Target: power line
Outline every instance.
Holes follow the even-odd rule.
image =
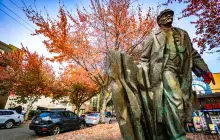
[[[16,19],[6,12],[4,10],[0,9],[0,10],[10,17],[14,20],[20,24],[32,33],[35,33],[27,27]],[[42,37],[38,36],[40,38],[43,40],[44,40]]]
[[[0,4],[1,4],[7,9],[12,12],[12,13],[18,17],[23,21],[33,28],[34,29],[36,30],[36,28],[32,26],[32,25],[27,22],[22,18],[18,15],[5,5],[4,4],[0,2]],[[16,6],[20,9],[17,5]]]
[[[11,0],[8,0],[12,3],[18,8],[22,11],[23,11],[22,8],[21,8]]]

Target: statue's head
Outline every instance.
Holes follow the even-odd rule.
[[[157,22],[160,27],[164,27],[163,26],[167,27],[171,27],[172,25],[173,19],[174,11],[173,11],[170,9],[166,9],[162,11],[161,11],[159,15],[157,17]]]

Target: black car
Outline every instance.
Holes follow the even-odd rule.
[[[45,111],[41,113],[41,114],[34,117],[33,117],[32,121],[29,126],[30,131],[31,130],[34,130],[36,134],[42,134],[43,132],[47,132],[51,134],[52,135],[59,134],[60,132],[61,131],[73,129],[83,129],[86,125],[85,120],[79,117],[74,113],[70,111],[62,110],[55,110],[51,111]]]

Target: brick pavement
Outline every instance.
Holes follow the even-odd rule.
[[[217,136],[216,134],[212,134],[206,135],[202,133],[193,133],[195,134],[191,133],[187,133],[187,138],[190,140],[220,140],[220,135]]]

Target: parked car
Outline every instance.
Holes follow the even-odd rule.
[[[32,121],[29,125],[29,129],[32,130],[34,130],[37,135],[40,134],[44,133],[42,132],[47,132],[51,134],[52,135],[59,134],[61,131],[73,129],[82,129],[84,128],[86,124],[84,119],[82,119],[79,117],[74,113],[70,111],[62,110],[54,110],[50,111],[45,111],[40,114],[33,117]]]
[[[92,113],[100,113],[96,111],[91,111],[93,112],[89,111],[87,112],[86,112],[80,116],[81,118],[85,119],[86,116]]]
[[[8,129],[12,128],[14,125],[20,125],[22,121],[21,119],[22,115],[17,113],[15,110],[0,110],[0,126],[3,126]]]
[[[100,113],[92,113],[90,114],[86,116],[85,115],[85,120],[87,125],[95,125],[99,123],[100,119]],[[106,116],[105,119],[105,123],[110,124],[111,124],[112,121],[110,117]]]

